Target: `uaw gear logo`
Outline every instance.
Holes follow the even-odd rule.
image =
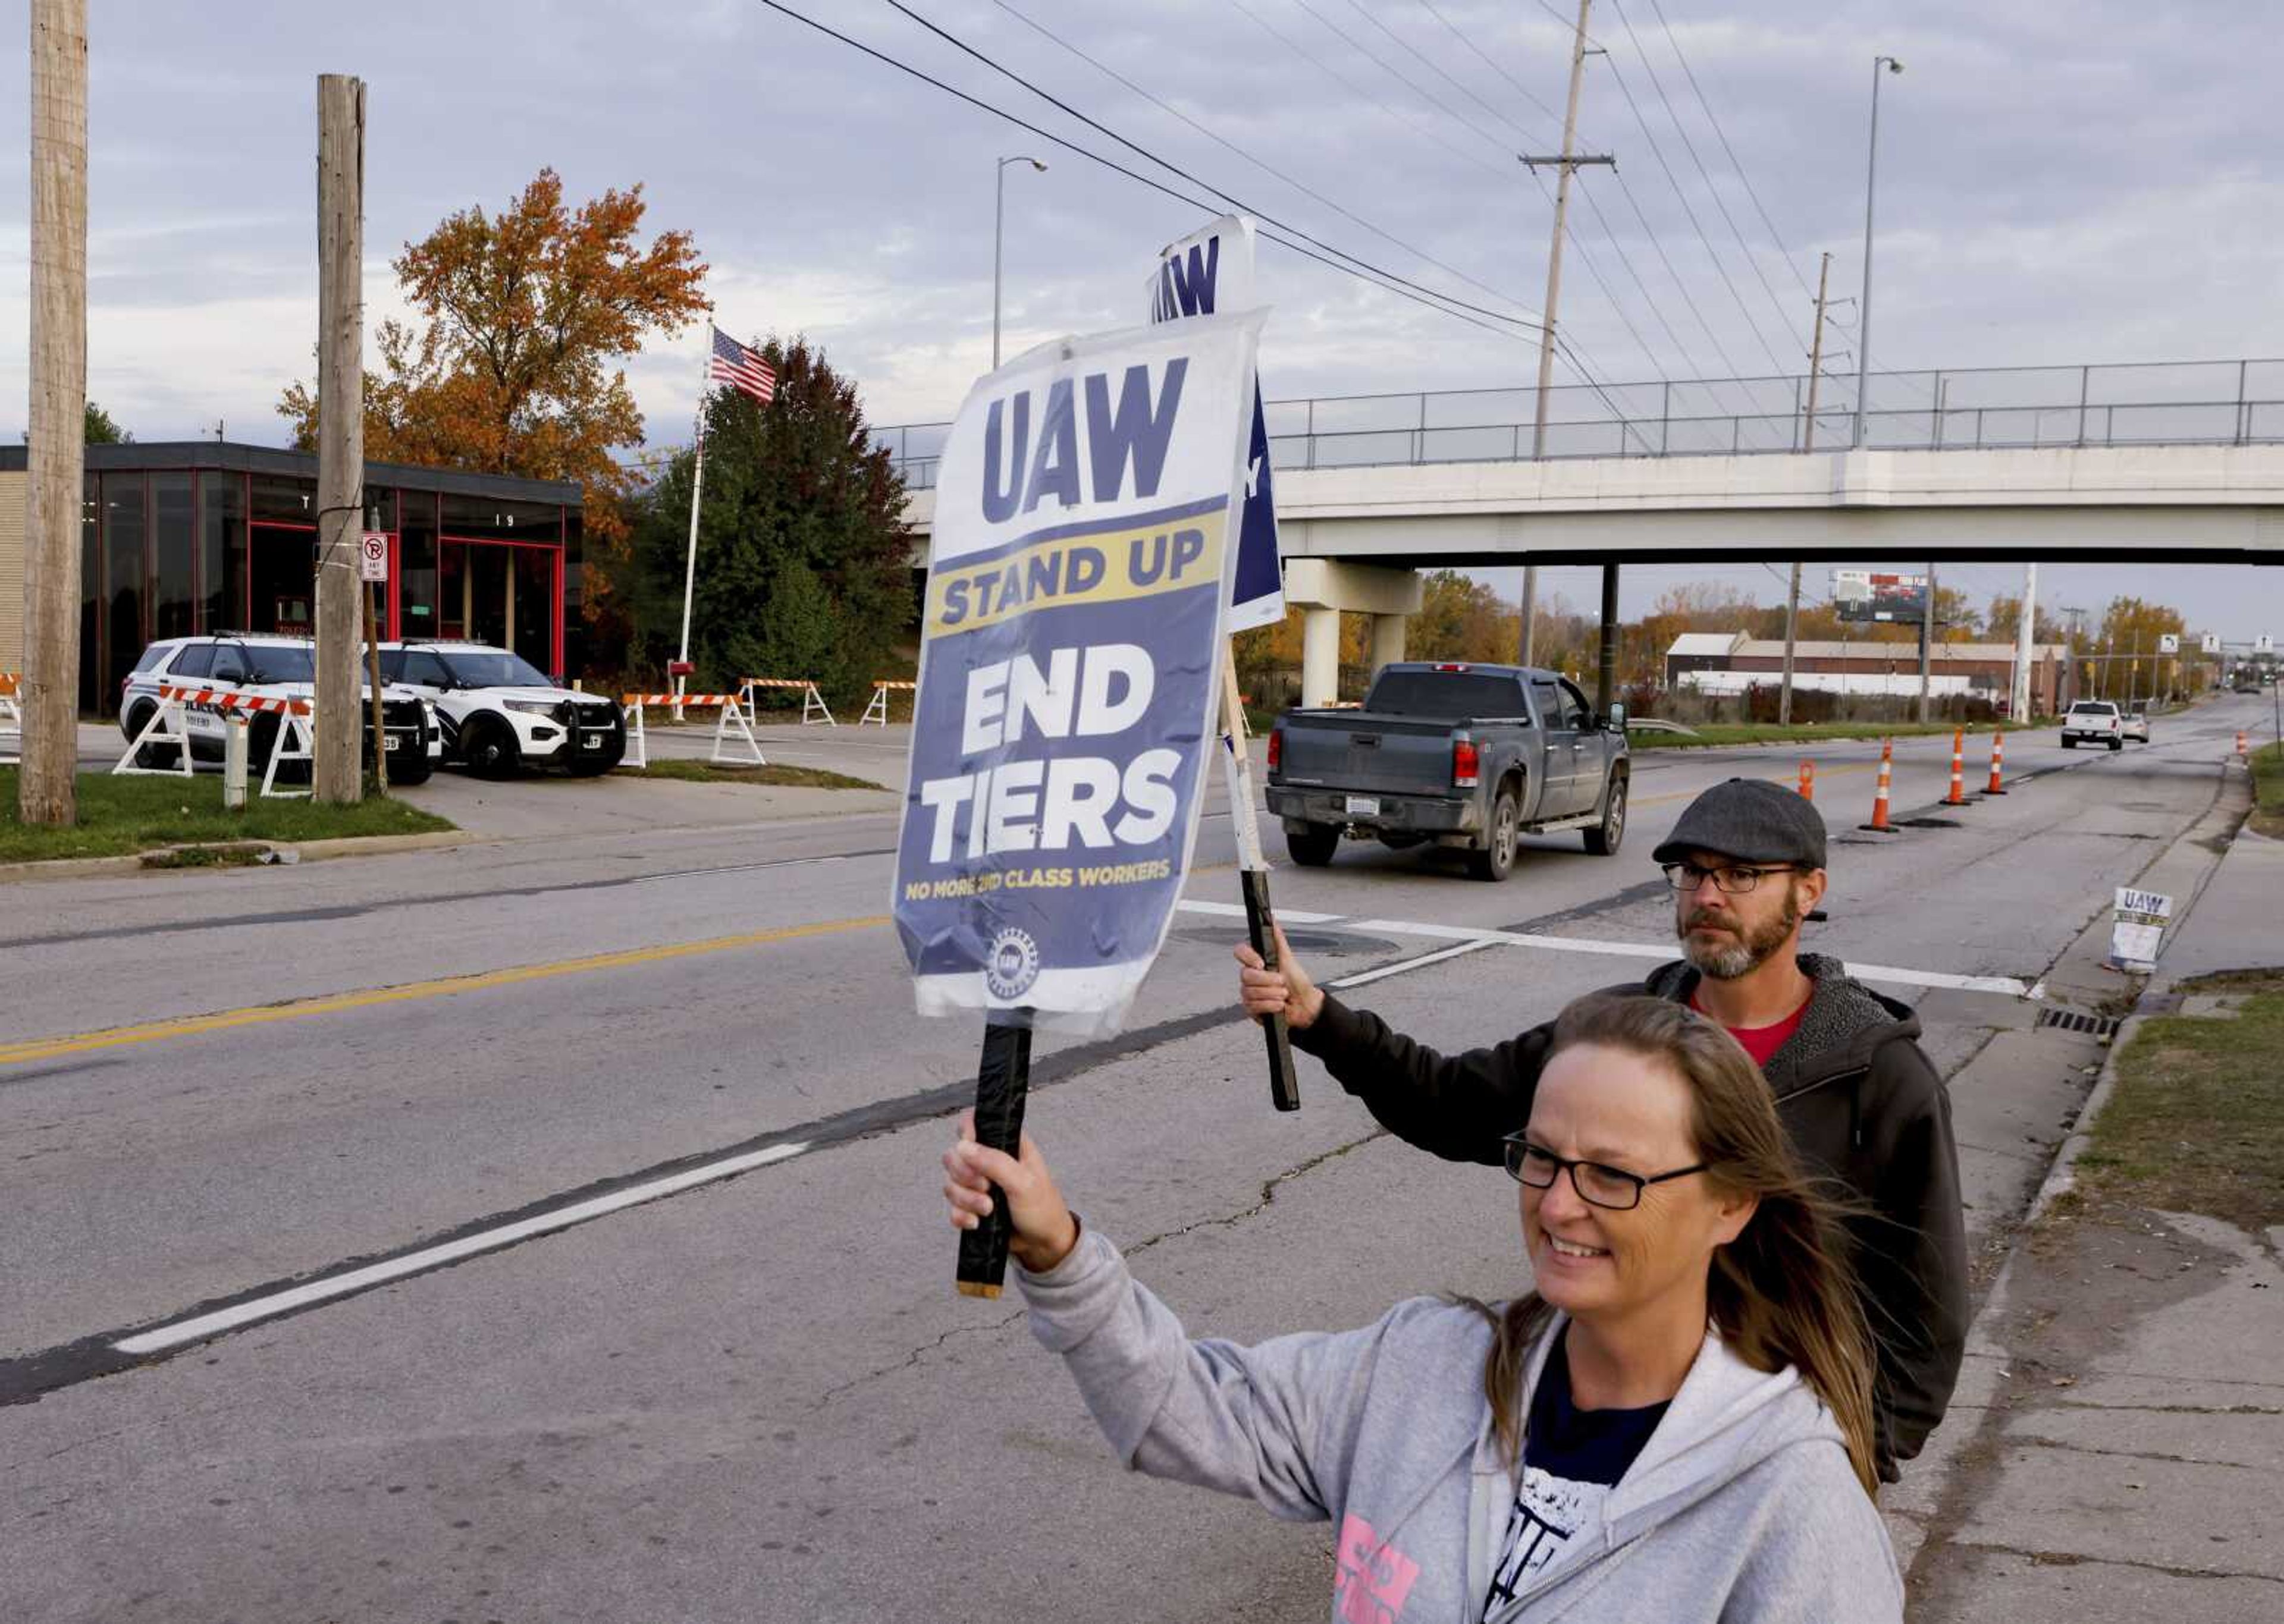
[[[1039,950],[1031,934],[1012,925],[1001,931],[992,941],[986,962],[985,978],[988,989],[995,998],[1013,1001],[1029,989],[1038,975],[1041,964]]]

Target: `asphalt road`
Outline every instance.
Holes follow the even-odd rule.
[[[888,915],[892,812],[568,835],[281,869],[42,882],[0,888],[0,1128],[9,1227],[0,1261],[0,1619],[663,1620],[1323,1617],[1328,1535],[1121,1473],[1014,1306],[954,1296],[935,1159],[974,1067],[974,1033],[915,1019]],[[1123,1038],[1096,1045],[1041,1041],[1031,1122],[1076,1202],[1197,1331],[1237,1336],[1363,1323],[1398,1297],[1448,1288],[1502,1296],[1523,1284],[1511,1183],[1393,1144],[1307,1059],[1298,1115],[1270,1111],[1257,1035],[1232,1018],[1230,824],[1217,806],[1204,823],[1190,896]],[[1920,1008],[1947,1072],[2029,1019],[2020,998],[1921,985],[1948,976],[2042,980],[2126,884],[2210,807],[2234,729],[2265,721],[2265,700],[2219,699],[2121,754],[2061,751],[2052,732],[2008,739],[2009,795],[1943,812],[1948,740],[1899,744],[1894,816],[1941,824],[1867,835],[1874,749],[1819,748],[1818,797],[1834,829],[1832,892],[1810,945],[1866,964]],[[1537,842],[1504,886],[1467,881],[1452,862],[1350,845],[1328,871],[1279,869],[1276,893],[1319,977],[1382,975],[1351,995],[1445,1048],[1497,1040],[1586,989],[1639,975],[1670,935],[1670,902],[1647,853],[1692,794],[1734,773],[1792,780],[1796,753],[1725,750],[1638,756],[1632,828],[1616,857],[1588,857],[1574,834]],[[2002,1237],[2075,1106],[2066,1089],[1981,1067],[1953,1089],[1977,1236]],[[114,1345],[356,1266],[411,1273],[137,1360]],[[562,1229],[560,1214],[689,1172],[690,1189]],[[1576,945],[1455,948],[1452,929],[1523,931]],[[475,1236],[432,1268],[391,1261]]]

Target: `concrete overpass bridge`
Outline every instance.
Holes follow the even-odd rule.
[[[1878,375],[1873,379],[1864,446],[1850,446],[1853,402],[1806,416],[1804,378],[1565,388],[1544,458],[1530,458],[1532,394],[1524,389],[1273,402],[1269,417],[1287,601],[1305,611],[1303,701],[1333,697],[1340,612],[1373,614],[1374,663],[1403,656],[1403,617],[1419,607],[1421,568],[1571,564],[1605,566],[1604,620],[1615,617],[1615,568],[1627,563],[1816,560],[2284,563],[2284,361]],[[879,430],[912,488],[907,512],[917,532],[932,530],[935,457],[947,424]]]

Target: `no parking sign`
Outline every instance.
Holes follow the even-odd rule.
[[[388,535],[381,532],[365,532],[361,535],[358,551],[359,580],[364,582],[385,583],[388,578]]]

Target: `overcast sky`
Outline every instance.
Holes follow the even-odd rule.
[[[397,306],[387,259],[456,207],[499,205],[550,164],[575,197],[641,182],[656,224],[695,231],[725,329],[810,335],[858,386],[876,424],[942,418],[989,359],[994,160],[1036,152],[1050,168],[1007,172],[1006,347],[1136,321],[1154,250],[1202,215],[746,0],[397,0],[387,6],[231,0],[220,6],[92,0],[90,391],[140,438],[282,441],[278,389],[313,371],[315,74],[355,72],[369,82],[366,297],[376,319]],[[1865,0],[1595,0],[1580,145],[1616,155],[1624,185],[1591,176],[1565,280],[1562,328],[1604,382],[1800,370],[1819,254],[1832,252],[1834,297],[1854,299],[1861,272],[1867,80],[1875,51],[1907,64],[1883,85],[1873,365],[1880,370],[2203,361],[2284,355],[2284,99],[2277,97],[2272,8],[2252,0],[2041,0],[2034,5]],[[1558,150],[1568,27],[1534,0],[906,0],[949,32],[1255,209],[1420,284],[1526,316],[1542,304],[1551,205],[1514,155]],[[1494,333],[1264,243],[1260,278],[1275,308],[1261,364],[1271,396],[1521,386],[1536,376],[1533,336]],[[2283,628],[2284,587],[2274,572],[2053,567],[2041,596],[2096,608],[2115,591],[2158,597],[2232,638]],[[790,0],[795,8],[1052,130],[1150,168],[877,0]],[[20,433],[26,394],[27,190],[22,160],[0,167],[0,433]],[[701,334],[649,350],[628,370],[657,443],[686,435]],[[0,0],[0,103],[24,126],[26,0]],[[1229,143],[1222,146],[1025,25],[1027,14]],[[1694,571],[1629,570],[1627,613]],[[1959,570],[1977,599],[2019,584],[2014,567]],[[1782,588],[1754,568],[1718,574],[1766,603]],[[1547,586],[1590,602],[1588,573],[1554,571]],[[1853,349],[1851,302],[1826,346]]]

